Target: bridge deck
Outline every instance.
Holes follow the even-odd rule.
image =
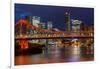
[[[25,39],[27,40],[40,39],[58,39],[71,38],[94,38],[94,36],[68,36],[66,37],[15,37],[15,40],[21,40]]]

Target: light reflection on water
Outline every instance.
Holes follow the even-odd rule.
[[[91,53],[89,49],[92,49],[92,48],[87,49],[86,47],[84,51],[83,48],[82,48],[78,46],[71,46],[59,47],[54,45],[50,45],[46,48],[45,48],[41,54],[26,55],[15,56],[15,64],[17,65],[32,64],[36,64],[51,63],[65,62],[69,62],[84,61],[88,61],[93,60],[93,56],[90,56],[93,55],[93,50],[92,50],[92,55]],[[89,52],[88,54],[86,53]]]
[[[73,47],[72,46],[71,55],[69,58],[69,60],[70,62],[79,61],[80,57],[81,57],[80,48],[81,47],[75,47],[77,46]]]

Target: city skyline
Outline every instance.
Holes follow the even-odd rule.
[[[15,65],[19,65],[36,64],[40,64],[55,63],[70,62],[89,61],[93,61],[94,59],[94,10],[93,8],[73,7],[56,6],[38,5],[20,4],[15,4],[15,42],[14,46],[15,52]]]
[[[42,5],[43,6],[39,5],[35,5],[23,4],[16,4],[15,7],[15,23],[20,19],[26,18],[24,17],[27,16],[31,16],[31,18],[34,16],[39,16],[40,18],[40,22],[43,22],[47,24],[48,21],[52,21],[53,23],[53,27],[56,28],[63,30],[65,30],[66,25],[65,22],[65,16],[64,16],[66,12],[70,13],[70,18],[73,19],[84,21],[82,22],[84,23],[88,26],[89,25],[93,25],[94,21],[94,16],[93,12],[94,14],[94,9],[92,8],[86,8],[72,7],[57,6],[50,6],[44,5],[46,6]]]

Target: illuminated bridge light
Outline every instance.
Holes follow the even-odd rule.
[[[28,40],[20,40],[20,43],[21,49],[28,49],[29,45],[28,47]]]

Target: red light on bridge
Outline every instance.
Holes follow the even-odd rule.
[[[29,48],[28,41],[29,40],[20,40],[20,43],[21,49],[28,49]]]

